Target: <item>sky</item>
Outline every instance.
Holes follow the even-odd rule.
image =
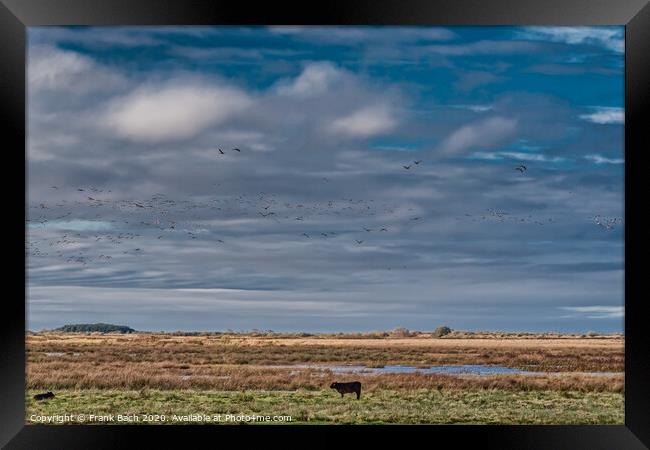
[[[234,27],[33,27],[28,29],[28,187],[26,259],[28,329],[41,330],[73,323],[108,322],[145,330],[262,330],[322,332],[390,330],[399,327],[427,331],[443,324],[459,330],[622,332],[624,308],[624,27]]]

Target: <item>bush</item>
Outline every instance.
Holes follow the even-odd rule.
[[[391,333],[392,336],[397,337],[410,337],[412,334],[407,328],[401,327],[394,329]]]
[[[431,334],[435,337],[441,337],[446,335],[452,332],[452,329],[446,326],[438,326]]]

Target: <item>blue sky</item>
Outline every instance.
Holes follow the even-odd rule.
[[[427,330],[445,323],[455,329],[620,332],[623,326],[624,27],[281,27],[30,27],[28,54],[28,327],[34,330],[75,322],[113,322],[147,330],[261,329],[317,331],[379,330],[399,327]]]

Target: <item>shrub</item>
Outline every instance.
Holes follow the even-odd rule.
[[[432,335],[435,337],[441,337],[446,335],[452,332],[452,329],[446,326],[439,326],[433,331]]]
[[[409,337],[412,335],[410,331],[407,328],[403,327],[398,327],[391,332],[391,335],[397,337]]]

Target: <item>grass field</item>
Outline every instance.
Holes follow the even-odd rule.
[[[130,415],[156,414],[165,416],[165,423],[196,423],[186,415],[248,415],[291,416],[291,423],[436,423],[575,424],[584,423],[623,424],[623,388],[624,342],[622,336],[603,337],[490,335],[458,335],[435,338],[425,334],[408,337],[374,336],[303,336],[223,334],[196,336],[145,333],[129,334],[108,334],[30,333],[27,337],[27,421],[34,424],[33,415]],[[475,376],[414,373],[357,375],[307,368],[280,368],[272,366],[298,364],[345,364],[378,367],[385,365],[410,365],[417,366],[473,364],[508,366],[544,373],[533,375],[503,375]],[[332,381],[362,380],[363,388],[361,401],[347,395],[343,398],[328,387]],[[32,394],[52,390],[57,397],[44,401],[34,401]],[[606,376],[597,376],[590,372],[616,372]]]

